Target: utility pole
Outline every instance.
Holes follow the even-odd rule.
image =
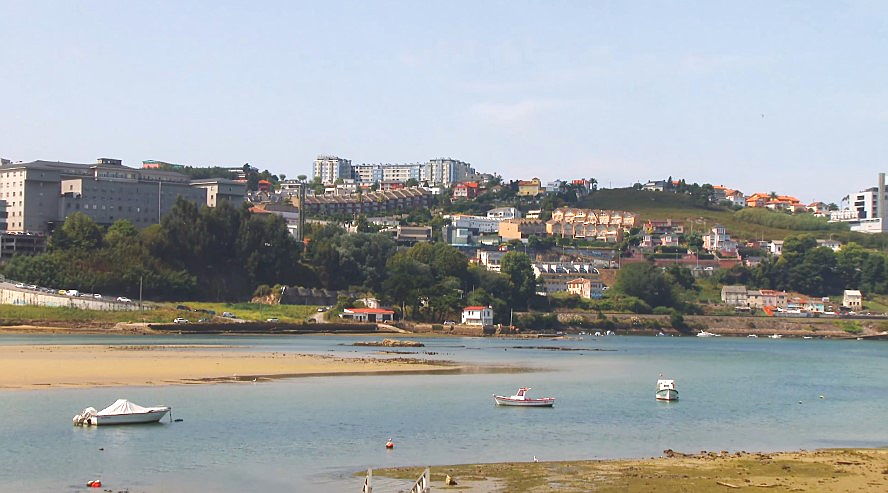
[[[139,294],[139,307],[140,311],[143,310],[143,304],[142,306],[143,300],[143,277],[144,276],[140,275]]]

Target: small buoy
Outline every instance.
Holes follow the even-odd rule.
[[[824,395],[820,395],[819,397],[820,399],[824,399]]]
[[[798,404],[802,404],[803,402],[802,401],[798,401]]]
[[[391,438],[386,442],[385,447],[388,449],[392,449],[394,448],[394,444]]]
[[[98,488],[102,487],[102,485],[101,481],[97,480],[92,480],[94,481],[90,481],[85,484],[89,487],[94,488]]]

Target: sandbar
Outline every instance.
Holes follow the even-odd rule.
[[[473,370],[447,361],[407,358],[386,358],[346,357],[278,352],[255,352],[240,350],[232,346],[222,347],[175,345],[0,345],[0,390],[103,387],[108,386],[141,386],[230,382],[259,382],[279,378],[344,375],[425,373],[455,373]]]
[[[822,450],[770,453],[723,452],[686,455],[667,450],[665,457],[648,459],[476,464],[431,467],[432,490],[457,488],[464,493],[579,492],[632,493],[727,492],[732,491],[763,492],[888,492],[888,449],[824,449]],[[407,488],[421,473],[422,467],[373,469],[373,476],[403,479]],[[449,475],[458,482],[458,486],[444,487],[445,475]]]

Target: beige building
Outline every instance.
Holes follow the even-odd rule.
[[[858,290],[844,290],[843,297],[843,301],[842,306],[847,308],[854,309],[858,310],[862,308],[862,293]]]
[[[746,287],[741,285],[736,286],[723,286],[721,292],[721,301],[727,305],[736,306],[748,306],[748,292]]]
[[[567,208],[560,208],[553,211],[551,219],[546,222],[546,230],[547,234],[561,237],[593,239],[598,241],[617,242],[621,240],[624,233],[635,227],[638,221],[638,215],[627,211],[600,210]]]
[[[518,181],[518,190],[517,195],[522,196],[530,196],[534,197],[543,193],[541,182],[539,178],[532,178],[534,179],[523,181]]]
[[[747,303],[749,307],[756,308],[763,308],[767,306],[774,307],[786,307],[788,300],[788,296],[786,292],[770,290],[756,290],[754,291],[747,291]]]
[[[546,224],[538,219],[512,219],[501,221],[498,226],[499,234],[503,240],[519,240],[533,236],[542,236],[546,234]]]
[[[225,196],[233,199],[238,196],[235,187],[242,191],[240,197],[245,193],[245,184],[236,186],[229,180],[201,180],[193,185],[185,175],[176,172],[152,169],[137,169],[125,166],[117,159],[101,158],[94,164],[85,164],[43,161],[24,163],[6,163],[0,167],[0,199],[7,202],[7,227],[9,231],[49,232],[74,212],[82,212],[100,224],[110,224],[120,219],[127,219],[139,228],[156,223],[171,209],[179,197],[201,204],[209,205],[208,193],[210,188],[221,187]]]
[[[245,184],[237,181],[222,179],[204,179],[202,180],[191,180],[190,185],[195,188],[202,188],[206,190],[207,198],[206,196],[208,207],[215,207],[223,201],[228,201],[234,204],[239,204],[244,201],[246,190]]]
[[[566,291],[572,294],[575,294],[585,299],[598,298],[602,295],[604,284],[599,279],[577,278],[567,282],[566,287]]]

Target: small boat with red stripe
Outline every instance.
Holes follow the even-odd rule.
[[[496,395],[493,395],[496,405],[508,406],[531,407],[552,407],[555,402],[555,397],[532,398],[528,397],[527,392],[532,389],[527,387],[518,388],[517,394],[509,397]]]

